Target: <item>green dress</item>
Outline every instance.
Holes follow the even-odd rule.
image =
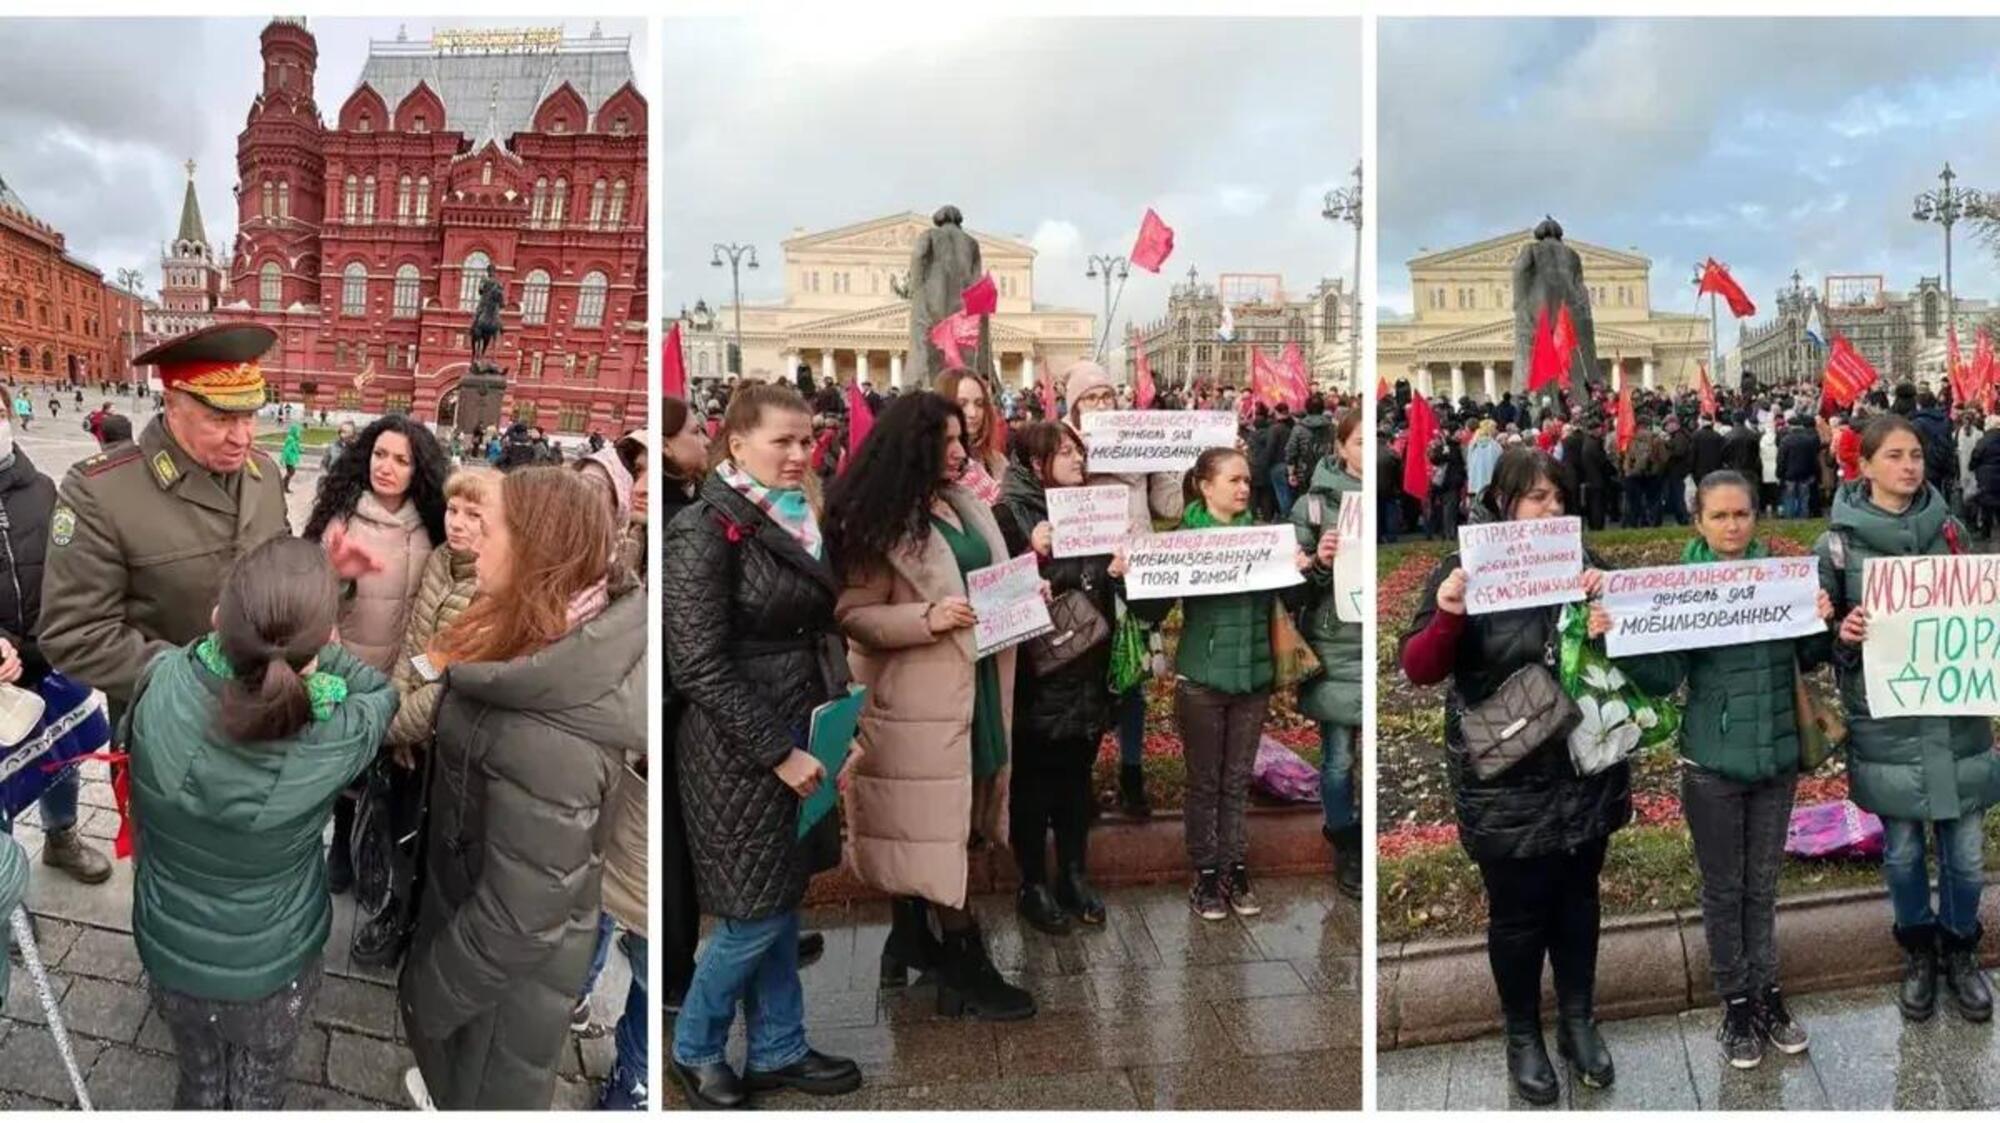
[[[984,779],[992,776],[1007,764],[1007,745],[1002,709],[999,671],[995,657],[988,655],[975,663],[975,701],[971,729],[971,752],[974,779]],[[963,579],[971,572],[993,564],[990,547],[977,532],[962,530],[933,515],[930,523],[945,538]]]

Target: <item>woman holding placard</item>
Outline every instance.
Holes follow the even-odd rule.
[[[1146,710],[1144,682],[1117,698],[1115,717],[1120,752],[1119,797],[1121,811],[1129,817],[1142,819],[1151,816],[1150,802],[1144,787],[1143,750]],[[1125,486],[1128,490],[1132,534],[1152,533],[1155,523],[1180,520],[1183,512],[1183,479],[1180,473],[1163,471],[1140,475],[1095,473],[1086,477],[1089,486]],[[1115,390],[1104,368],[1091,360],[1078,360],[1065,374],[1065,392],[1069,407],[1067,425],[1081,436],[1082,418],[1089,413],[1120,408]]]
[[[1562,1090],[1543,1043],[1539,984],[1545,961],[1552,969],[1559,1006],[1558,1044],[1586,1087],[1606,1088],[1615,1080],[1613,1061],[1594,1023],[1594,989],[1600,919],[1598,882],[1611,834],[1630,821],[1630,767],[1621,762],[1591,776],[1578,775],[1567,749],[1568,726],[1553,716],[1567,703],[1555,678],[1559,605],[1468,615],[1467,574],[1455,552],[1434,569],[1416,615],[1402,639],[1399,658],[1404,674],[1416,686],[1450,681],[1445,707],[1445,736],[1460,841],[1480,869],[1489,904],[1488,955],[1505,1020],[1508,1071],[1517,1092],[1532,1104],[1554,1103]],[[1472,522],[1501,522],[1560,517],[1568,508],[1566,473],[1549,454],[1528,445],[1503,452],[1486,493],[1473,505]],[[1498,770],[1474,767],[1466,728],[1511,728],[1514,720],[1548,728],[1545,736]],[[1603,577],[1586,549],[1583,591],[1595,597]]]
[[[1319,723],[1322,757],[1320,772],[1324,833],[1334,849],[1339,889],[1357,900],[1362,890],[1362,825],[1352,769],[1362,713],[1362,624],[1340,620],[1332,565],[1316,562],[1311,569],[1303,632],[1322,665],[1323,673],[1298,688],[1298,709]],[[1337,422],[1334,446],[1315,468],[1305,491],[1290,513],[1302,549],[1318,554],[1321,543],[1338,544],[1337,526],[1343,495],[1352,494],[1361,502],[1364,446],[1361,409],[1349,409]]]
[[[967,574],[1008,560],[1007,545],[989,508],[959,482],[966,456],[964,419],[956,402],[924,391],[889,404],[828,495],[827,546],[841,585],[836,616],[848,639],[855,680],[869,687],[858,735],[868,754],[855,768],[847,796],[853,869],[866,884],[897,895],[880,966],[884,986],[903,986],[912,970],[938,969],[938,1013],[1010,1021],[1035,1014],[1031,994],[1006,982],[994,967],[967,896],[968,852],[973,846],[1006,844],[1016,647],[978,656]]]
[[[1273,614],[1288,613],[1302,598],[1303,585],[1280,591],[1268,590],[1134,601],[1130,610],[1152,624],[1163,621],[1177,602],[1182,606],[1182,633],[1176,653],[1176,714],[1182,737],[1188,780],[1183,818],[1186,844],[1196,875],[1190,894],[1191,908],[1205,920],[1224,920],[1230,913],[1251,916],[1261,911],[1248,875],[1245,813],[1252,770],[1276,674]],[[1250,469],[1246,456],[1234,449],[1214,448],[1203,452],[1185,478],[1183,531],[1252,526]],[[1334,557],[1330,534],[1321,536],[1316,556],[1297,551],[1298,568],[1304,572],[1316,564],[1330,566]],[[1122,551],[1112,560],[1110,575],[1123,579],[1127,562]]]
[[[1048,493],[1083,485],[1085,450],[1075,433],[1059,423],[1038,422],[1018,428],[994,515],[1011,554],[1035,553],[1058,610],[1057,633],[1030,643],[1016,677],[1014,707],[1014,782],[1010,795],[1010,839],[1021,880],[1016,911],[1033,927],[1056,935],[1069,930],[1073,922],[1095,927],[1106,922],[1105,905],[1086,879],[1087,835],[1093,815],[1092,768],[1102,737],[1112,724],[1112,696],[1107,684],[1110,659],[1109,627],[1119,583],[1108,574],[1111,555],[1055,557]],[[1053,831],[1058,871],[1052,892],[1046,873],[1045,848]],[[1105,625],[1092,641],[1093,622]]]
[[[998,502],[1001,487],[1000,480],[1008,468],[1003,429],[989,396],[986,384],[977,374],[961,369],[953,369],[940,376],[936,383],[936,391],[942,396],[957,403],[966,422],[965,443],[968,455],[959,481],[988,505]]]
[[[1873,716],[1862,660],[1870,625],[1864,602],[1864,567],[1869,558],[1963,553],[1966,533],[1941,494],[1926,484],[1923,445],[1917,430],[1902,416],[1887,413],[1869,421],[1860,439],[1860,479],[1842,485],[1836,494],[1828,531],[1815,546],[1823,586],[1841,620],[1832,656],[1850,732],[1847,742],[1851,799],[1882,818],[1884,830],[1884,873],[1893,912],[1895,937],[1906,953],[1898,1003],[1907,1020],[1925,1020],[1935,1011],[1940,964],[1951,1001],[1968,1021],[1987,1021],[1993,1012],[1990,988],[1975,954],[1982,930],[1977,914],[1983,885],[1983,812],[2000,799],[2000,755],[1994,754],[1991,721],[1985,716]],[[1926,866],[1926,850],[1934,839],[1939,869],[1935,906]]]
[[[1802,672],[1826,661],[1830,652],[1830,632],[1811,636],[1653,653],[1617,660],[1639,689],[1663,698],[1688,685],[1681,737],[1681,799],[1701,877],[1704,927],[1715,989],[1725,1002],[1718,1039],[1730,1066],[1748,1069],[1760,1064],[1766,1042],[1788,1055],[1805,1051],[1809,1037],[1788,1012],[1779,987],[1776,924],[1777,886],[1800,767],[1802,738],[1812,715],[1801,710]],[[1758,489],[1741,474],[1723,469],[1701,479],[1694,496],[1696,534],[1683,551],[1684,565],[1767,557],[1767,550],[1756,538]],[[1614,621],[1602,607],[1595,607],[1590,621],[1593,636],[1608,633]],[[1823,588],[1817,600],[1821,620],[1831,618],[1833,604]]]

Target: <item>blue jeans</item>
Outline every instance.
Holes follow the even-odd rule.
[[[1139,766],[1143,760],[1146,707],[1144,682],[1117,698],[1115,704],[1115,716],[1120,765]]]
[[[628,933],[624,944],[632,976],[625,1008],[615,1028],[616,1058],[611,1081],[628,1089],[648,1083],[647,1030],[648,985],[647,966],[648,941],[635,933]]]
[[[758,920],[719,919],[700,959],[676,1022],[673,1056],[678,1063],[691,1066],[725,1062],[729,1030],[739,1001],[744,1005],[748,1046],[747,1071],[772,1071],[789,1066],[805,1057],[804,1002],[798,964],[799,914],[795,909]]]
[[[80,774],[77,766],[72,766],[58,776],[38,799],[42,829],[45,833],[71,829],[79,818]],[[5,822],[4,830],[11,836],[13,823]]]
[[[1808,516],[1812,499],[1812,492],[1814,485],[1812,481],[1786,481],[1782,484],[1781,501],[1781,516],[1788,519],[1802,519]]]
[[[589,969],[578,995],[578,1002],[586,1001],[592,992],[607,962],[615,929],[615,921],[608,912],[600,912],[595,943]]]
[[[1273,489],[1276,494],[1281,518],[1289,518],[1295,499],[1295,492],[1290,482],[1287,466],[1279,465],[1270,469],[1270,477]]]
[[[1934,923],[1951,935],[1968,938],[1978,929],[1978,909],[1983,883],[1983,837],[1980,817],[1975,816],[1952,820],[1926,821],[1883,818],[1885,845],[1883,869],[1897,927],[1908,928]],[[1934,831],[1939,868],[1936,907],[1933,911],[1925,848]]]
[[[1325,824],[1329,831],[1338,831],[1358,825],[1360,819],[1357,796],[1353,783],[1351,770],[1357,729],[1352,726],[1320,723],[1320,738],[1322,760],[1320,768],[1321,796]]]

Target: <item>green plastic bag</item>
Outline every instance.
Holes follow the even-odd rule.
[[[1560,626],[1559,680],[1564,691],[1576,702],[1582,717],[1569,737],[1570,754],[1579,774],[1592,776],[1644,749],[1654,748],[1672,741],[1680,728],[1680,712],[1671,701],[1654,697],[1634,685],[1605,652],[1603,641],[1588,638],[1588,614],[1582,603],[1564,605]]]
[[[1109,685],[1114,694],[1122,696],[1147,680],[1150,658],[1147,628],[1120,601],[1118,607],[1118,619],[1111,638],[1111,655],[1109,671]]]

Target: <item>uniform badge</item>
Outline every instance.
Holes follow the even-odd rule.
[[[163,486],[172,484],[178,476],[178,471],[172,458],[166,451],[162,450],[155,455],[151,463],[156,475]]]
[[[261,482],[262,476],[261,470],[257,463],[256,456],[253,452],[245,461],[245,469],[252,480]]]
[[[53,510],[51,524],[51,539],[56,546],[67,546],[73,540],[76,524],[74,510],[66,505],[57,505]]]

